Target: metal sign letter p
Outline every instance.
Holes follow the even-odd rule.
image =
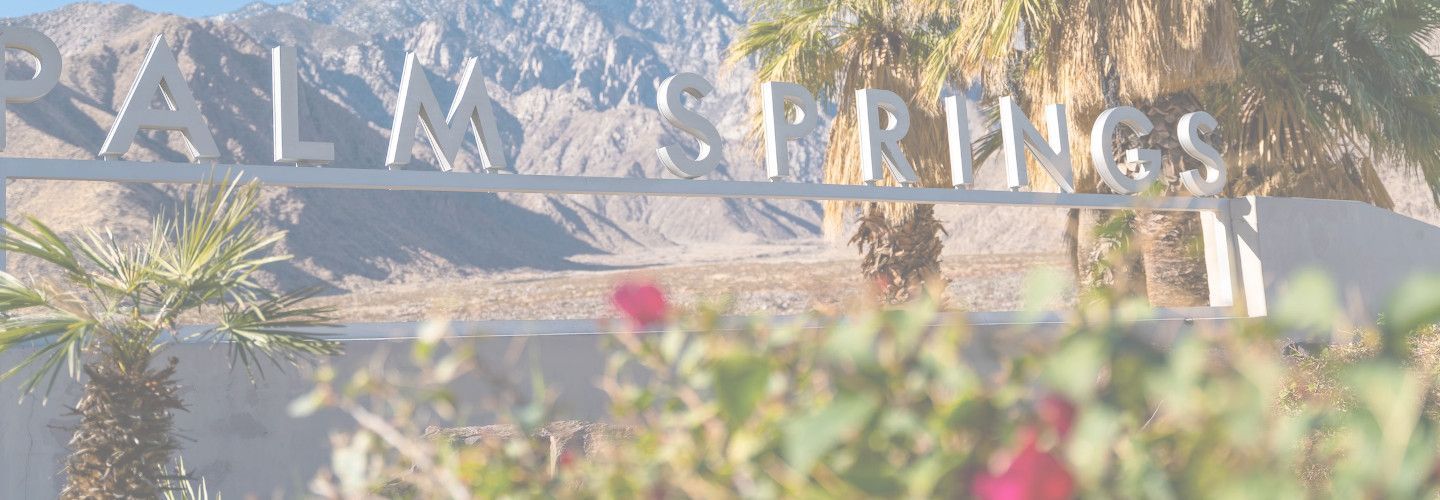
[[[7,104],[21,104],[34,102],[50,92],[59,80],[62,60],[58,47],[49,37],[34,29],[10,26],[0,28],[0,151],[5,150],[5,113]],[[8,80],[3,71],[7,63],[8,55],[7,49],[17,49],[28,53],[34,57],[38,63],[33,76],[28,79],[20,80]]]

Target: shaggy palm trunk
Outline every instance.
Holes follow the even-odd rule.
[[[1078,287],[1082,289],[1105,289],[1122,296],[1147,296],[1147,287],[1143,258],[1134,242],[1136,223],[1133,211],[1111,211],[1068,209],[1065,237],[1068,255]],[[1093,48],[1093,56],[1101,72],[1099,84],[1105,108],[1119,106],[1120,83],[1117,69],[1108,43],[1109,15],[1095,15],[1100,24]],[[1077,178],[1076,191],[1083,193],[1105,193],[1109,191],[1092,171],[1085,171]],[[1090,9],[1105,10],[1104,2],[1092,2]]]
[[[156,499],[166,486],[167,478],[164,468],[178,447],[173,432],[173,412],[183,408],[174,376],[177,359],[172,357],[166,367],[151,370],[147,353],[120,362],[112,358],[85,365],[84,370],[88,378],[84,386],[84,394],[73,411],[81,419],[68,446],[72,451],[66,465],[67,483],[60,496],[67,499],[120,498]]]
[[[1141,250],[1144,257],[1144,275],[1150,303],[1157,306],[1196,306],[1208,303],[1208,286],[1204,258],[1202,229],[1199,214],[1184,212],[1140,212],[1137,221]],[[1186,196],[1179,181],[1179,172],[1199,166],[1189,166],[1175,131],[1180,119],[1184,114],[1201,109],[1198,99],[1191,93],[1183,92],[1165,96],[1152,102],[1137,106],[1156,124],[1156,128],[1147,136],[1134,141],[1138,147],[1161,150],[1166,159],[1161,178],[1164,196]]]
[[[1205,270],[1199,218],[1197,214],[1168,212],[1126,211],[1099,212],[1071,209],[1067,221],[1067,248],[1076,273],[1077,285],[1090,288],[1107,288],[1126,295],[1147,297],[1152,305],[1163,306],[1203,305],[1207,300],[1208,292]],[[1157,126],[1146,138],[1116,138],[1115,153],[1131,148],[1159,149],[1166,158],[1161,179],[1164,196],[1179,195],[1178,173],[1184,168],[1184,156],[1174,131],[1182,114],[1200,109],[1198,100],[1190,92],[1178,92],[1138,106]],[[1110,17],[1098,11],[1095,17],[1100,23],[1092,54],[1100,73],[1099,85],[1105,108],[1120,106],[1121,85],[1116,61],[1109,45]],[[1096,176],[1090,175],[1077,179],[1077,192],[1101,192],[1105,190]],[[1101,12],[1110,8],[1106,2],[1093,2],[1090,7]]]
[[[1151,304],[1158,306],[1200,306],[1208,303],[1208,284],[1205,266],[1202,231],[1198,213],[1150,212],[1143,214],[1139,221],[1146,287]]]
[[[857,246],[862,255],[861,272],[868,281],[875,284],[883,300],[888,303],[902,303],[918,297],[929,288],[942,288],[945,282],[940,271],[940,257],[943,246],[941,235],[944,231],[942,225],[934,218],[934,205],[913,204],[910,217],[894,223],[872,205],[867,208],[850,243]]]

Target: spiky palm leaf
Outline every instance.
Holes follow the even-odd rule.
[[[67,241],[37,219],[29,219],[26,226],[4,223],[7,234],[0,247],[11,254],[32,257],[51,265],[57,272],[45,278],[24,280],[0,272],[0,353],[28,344],[40,344],[42,348],[4,373],[8,378],[35,366],[23,387],[31,391],[46,377],[55,377],[61,365],[77,376],[82,355],[102,345],[138,346],[154,353],[182,338],[179,320],[189,314],[216,314],[222,322],[187,335],[229,343],[245,363],[263,357],[292,358],[295,354],[324,355],[338,352],[338,344],[314,332],[315,327],[330,325],[329,310],[299,307],[306,294],[278,294],[254,281],[254,273],[267,264],[290,258],[284,255],[267,255],[284,233],[268,233],[248,217],[259,199],[259,184],[229,181],[196,192],[175,215],[159,217],[149,241],[125,243],[108,234],[91,231],[83,238]]]
[[[173,465],[165,469],[171,483],[161,493],[161,500],[211,500],[212,494],[205,477],[195,477],[192,471],[188,470],[182,457],[177,457]],[[217,491],[213,496],[214,500],[223,500],[223,495]]]
[[[74,410],[81,418],[71,443],[65,498],[155,497],[164,483],[163,468],[177,444],[172,434],[172,411],[182,408],[173,376],[176,360],[161,368],[151,367],[151,361],[169,345],[189,338],[228,344],[233,358],[249,369],[263,359],[287,363],[340,352],[340,344],[313,330],[330,324],[330,310],[303,305],[312,292],[277,293],[258,283],[254,274],[264,266],[290,257],[270,253],[283,234],[267,232],[249,217],[259,201],[260,185],[229,180],[193,192],[179,211],[158,217],[148,241],[121,242],[108,232],[89,231],[79,238],[64,238],[38,220],[29,219],[24,226],[7,222],[0,247],[11,254],[36,259],[54,271],[46,275],[24,280],[0,271],[0,353],[28,346],[36,349],[0,375],[0,380],[29,373],[22,386],[27,393],[45,384],[47,394],[62,374],[87,376],[84,395]],[[215,325],[181,328],[185,318],[213,318]]]

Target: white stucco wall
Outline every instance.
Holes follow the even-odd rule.
[[[1440,273],[1440,228],[1393,212],[1358,202],[1288,198],[1251,197],[1237,202],[1234,217],[1244,219],[1236,227],[1244,286],[1250,316],[1265,316],[1298,274],[1311,270],[1321,271],[1335,283],[1339,296],[1335,298],[1351,321],[1358,323],[1370,321],[1380,314],[1397,288],[1410,278],[1427,273]]]
[[[183,343],[167,350],[165,355],[180,357],[177,378],[182,384],[182,396],[189,411],[176,414],[177,429],[187,439],[181,442],[187,467],[205,478],[213,490],[223,492],[225,498],[245,498],[248,493],[264,499],[278,492],[293,498],[329,459],[329,433],[355,429],[349,416],[331,410],[298,420],[287,415],[287,404],[313,387],[306,375],[292,369],[282,374],[268,368],[264,379],[252,385],[242,367],[231,371],[225,348]],[[38,396],[21,399],[16,383],[12,381],[0,385],[0,499],[32,499],[55,498],[63,484],[62,469],[73,418],[66,416],[67,408],[80,398],[80,384],[70,381],[59,383],[43,407]],[[515,337],[480,340],[480,361],[487,369],[507,371],[522,389],[528,388],[533,358],[550,388],[564,395],[556,407],[563,417],[595,420],[605,406],[603,396],[594,383],[603,372],[605,357],[599,354],[600,335],[527,337],[513,367],[505,359]],[[408,363],[410,340],[355,340],[346,342],[346,354],[333,360],[342,376],[358,369],[367,369],[380,351],[394,352],[388,364]],[[476,374],[460,380],[453,386],[462,402],[480,402],[493,385]],[[24,352],[0,355],[0,366],[12,366]],[[470,423],[491,423],[486,415],[473,415]]]

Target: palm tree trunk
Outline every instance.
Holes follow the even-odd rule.
[[[1136,227],[1134,215],[1131,211],[1109,211],[1069,209],[1067,213],[1066,239],[1068,256],[1078,289],[1108,289],[1121,295],[1146,296],[1148,287],[1142,256],[1132,242]],[[1100,23],[1094,45],[1093,57],[1101,73],[1099,84],[1105,108],[1119,106],[1120,83],[1116,66],[1109,43],[1110,17],[1102,13],[1094,16]],[[1096,175],[1083,175],[1077,179],[1076,190],[1082,193],[1109,192]],[[1089,8],[1103,11],[1109,8],[1102,2],[1093,2]]]
[[[1148,212],[1139,221],[1145,277],[1149,299],[1152,305],[1176,307],[1205,305],[1208,301],[1208,285],[1204,259],[1202,233],[1198,214],[1167,212]]]
[[[943,246],[943,226],[934,218],[934,206],[927,204],[912,205],[911,216],[893,223],[873,205],[869,205],[849,243],[857,246],[862,255],[861,272],[866,280],[874,284],[883,301],[887,303],[902,303],[918,297],[929,288],[943,288],[945,281],[940,270],[940,257]]]
[[[82,398],[72,412],[81,418],[68,447],[72,450],[66,465],[67,483],[60,496],[67,499],[116,498],[157,498],[166,486],[167,478],[164,468],[178,447],[173,432],[173,412],[183,409],[174,376],[177,359],[172,357],[166,367],[150,370],[147,355],[124,362],[108,359],[84,366],[87,377]]]
[[[1146,287],[1151,304],[1158,306],[1198,306],[1208,303],[1208,286],[1204,258],[1202,231],[1198,214],[1182,212],[1140,212],[1137,225],[1144,264]],[[1159,149],[1166,158],[1162,180],[1163,194],[1167,196],[1186,196],[1179,181],[1179,172],[1199,166],[1188,164],[1175,131],[1183,114],[1201,109],[1198,99],[1190,92],[1179,92],[1138,106],[1157,126],[1147,137],[1131,140],[1135,147]]]

